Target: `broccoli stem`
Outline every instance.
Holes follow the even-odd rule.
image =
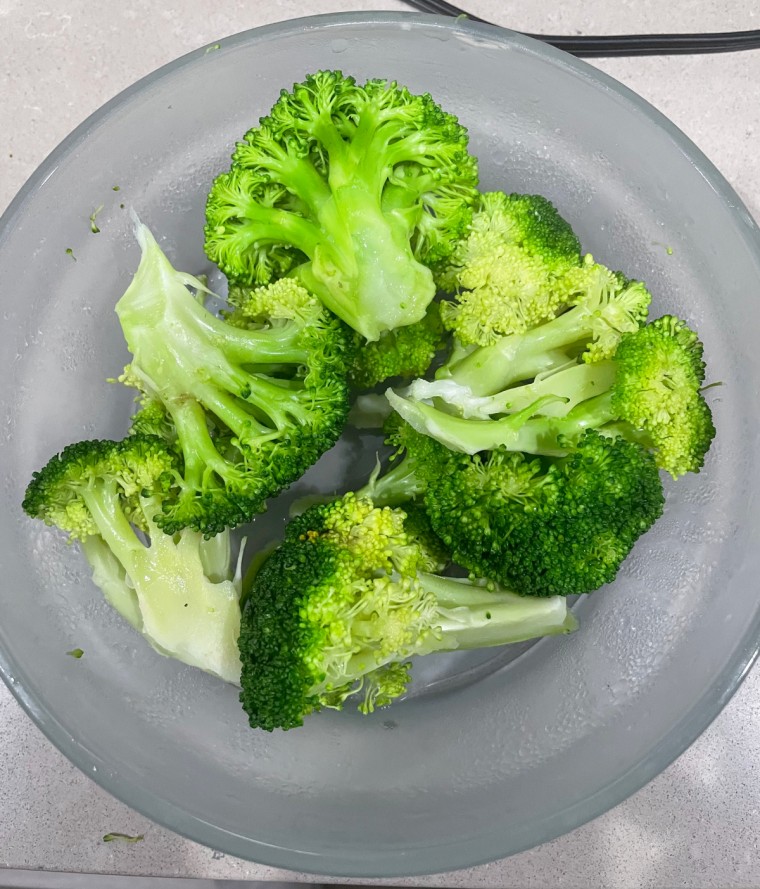
[[[292,182],[299,197],[316,216],[320,208],[330,198],[330,189],[323,178],[307,157],[294,157],[273,139],[268,142],[268,153],[259,152],[256,156],[256,163],[273,173],[282,181]],[[337,141],[342,142],[338,136]],[[332,129],[337,138],[337,133]]]
[[[199,553],[204,574],[213,583],[219,583],[232,579],[230,567],[231,561],[231,543],[229,530],[226,530],[209,538],[203,538],[199,545]]]
[[[258,330],[238,328],[218,319],[194,298],[184,286],[166,301],[166,309],[162,320],[164,325],[158,335],[165,338],[171,333],[176,323],[176,331],[181,331],[181,338],[176,342],[186,350],[192,343],[204,344],[206,348],[217,349],[232,361],[240,364],[282,362],[300,363],[306,361],[309,353],[298,343],[303,331],[296,323],[288,322],[280,326]],[[148,331],[141,331],[146,337]]]
[[[258,241],[280,242],[285,234],[290,242],[306,255],[311,255],[319,242],[320,234],[317,226],[293,212],[276,208],[260,206],[252,201],[247,201],[241,211],[245,220],[234,236],[237,248],[244,251]]]
[[[585,429],[597,429],[617,419],[613,409],[611,393],[607,392],[583,402],[564,417],[534,417],[543,398],[527,409],[497,420],[473,420],[450,416],[428,405],[406,402],[396,410],[418,431],[430,435],[451,449],[471,454],[503,447],[511,451],[554,457],[564,456],[568,451],[560,444],[563,436],[569,442],[578,439]]]
[[[138,596],[135,590],[133,578],[142,574],[136,567],[143,565],[146,549],[145,545],[138,537],[122,510],[115,482],[101,482],[91,486],[83,487],[80,492],[100,535],[92,535],[81,541],[81,549],[93,572],[93,581],[102,591],[107,602],[132,626],[139,631],[143,632],[143,619]],[[157,504],[155,511],[161,508]]]
[[[191,276],[177,273],[157,245],[151,233],[141,227],[137,232],[144,256],[131,284],[115,307],[130,349],[143,369],[157,380],[172,375],[172,369],[187,374],[217,367],[221,358],[240,364],[292,361],[296,363],[305,362],[308,353],[298,344],[301,329],[294,323],[271,329],[247,330],[230,325],[212,315],[188,290],[188,286],[201,288],[201,282]],[[165,356],[170,349],[177,368],[166,367]],[[163,286],[156,288],[157,280]]]
[[[223,347],[230,358],[244,365],[257,364],[261,365],[280,364],[306,364],[309,358],[309,352],[298,342],[302,339],[303,331],[296,323],[288,322],[280,327],[271,327],[260,330],[249,330],[232,333],[237,328],[227,324],[221,332],[214,330],[216,341]]]
[[[160,510],[160,504],[154,500],[141,499],[140,508],[148,524],[149,545],[140,540],[121,508],[115,481],[82,488],[81,495],[104,542],[123,567],[129,582],[119,591],[113,582],[119,578],[92,545],[85,547],[85,554],[95,559],[94,567],[109,570],[111,584],[104,590],[109,600],[132,625],[139,627],[153,647],[188,664],[198,666],[230,682],[237,682],[240,671],[236,642],[239,631],[238,591],[230,578],[218,578],[218,564],[213,579],[203,573],[202,537],[199,532],[183,531],[177,539],[164,533],[152,523],[150,516]],[[219,552],[214,555],[210,550],[206,557],[218,562]],[[134,601],[126,594],[130,585],[134,591]]]
[[[431,650],[474,649],[519,642],[542,636],[568,633],[577,628],[577,621],[568,610],[563,597],[525,597],[500,589],[495,590],[484,583],[429,574],[420,574],[420,579],[425,590],[435,595],[439,606],[441,640],[426,639]]]
[[[541,373],[559,368],[570,361],[579,345],[592,338],[591,324],[594,316],[583,307],[575,307],[551,321],[532,328],[522,333],[503,337],[493,344],[475,350],[454,365],[449,364],[442,375],[449,376],[462,385],[469,387],[475,396],[493,395],[523,380],[530,379]]]
[[[539,399],[552,394],[563,400],[548,405],[541,411],[548,416],[565,416],[579,404],[610,389],[615,379],[615,365],[610,359],[592,364],[577,364],[558,372],[551,373],[531,383],[511,388],[483,399],[477,403],[479,416],[514,412],[529,407]]]
[[[294,420],[302,425],[310,422],[313,416],[308,404],[303,401],[304,396],[303,387],[295,388],[288,383],[282,384],[262,376],[252,376],[249,381],[250,389],[246,397],[247,401],[255,406],[267,416],[276,429],[282,430],[292,426]]]
[[[221,479],[228,479],[229,475],[230,465],[218,451],[210,435],[204,411],[197,402],[185,400],[167,405],[177,432],[178,441],[184,457],[184,481],[193,490],[203,490],[205,478],[208,473],[216,473]]]
[[[399,506],[415,498],[425,490],[425,485],[418,475],[414,459],[407,455],[397,461],[395,465],[379,477],[372,477],[368,483],[356,492],[356,498],[370,497],[376,506]]]
[[[113,480],[82,487],[79,491],[101,536],[123,567],[127,574],[132,575],[136,559],[144,552],[145,547],[122,510],[116,484]]]
[[[535,418],[527,422],[519,432],[515,446],[510,449],[538,455],[555,456],[562,456],[567,450],[558,448],[558,441],[575,442],[586,429],[599,429],[610,423],[619,419],[612,405],[612,392],[608,391],[582,402],[564,417],[555,417]],[[623,432],[625,426],[621,423],[617,428],[619,432]],[[629,437],[626,430],[624,437]]]
[[[312,262],[298,267],[294,272],[304,286],[320,298],[327,307],[370,341],[377,340],[383,331],[414,323],[422,319],[435,294],[432,272],[416,260],[411,249],[408,224],[401,215],[383,213],[380,194],[359,179],[335,190],[332,197],[320,209],[318,221],[327,235],[309,255]]]
[[[251,412],[246,409],[245,403],[221,388],[200,386],[197,392],[202,404],[237,436],[242,440],[264,436],[271,432],[270,428],[256,421]]]
[[[192,396],[243,441],[271,436],[272,428],[285,429],[289,415],[305,423],[309,412],[298,399],[262,376],[255,378],[243,368],[251,364],[307,363],[308,353],[298,342],[303,332],[294,322],[259,331],[239,329],[216,318],[194,299],[185,285],[195,279],[177,274],[161,251],[152,251],[145,263],[156,263],[165,285],[157,295],[155,287],[136,286],[139,276],[149,274],[142,263],[133,283],[117,305],[117,311],[147,390],[158,391],[175,421],[185,454],[197,452],[188,462],[199,462],[198,451],[203,453],[212,469],[220,473],[224,462],[211,441],[203,414],[197,404],[192,408],[186,396]]]
[[[388,390],[386,396],[397,413],[417,431],[435,439],[453,450],[471,454],[503,447],[509,450],[551,456],[563,456],[565,451],[559,448],[556,441],[556,424],[565,422],[567,429],[579,434],[582,429],[599,425],[609,420],[603,418],[601,402],[599,406],[599,422],[595,423],[596,414],[586,417],[580,417],[576,428],[571,419],[573,412],[565,418],[534,417],[545,405],[558,402],[557,396],[551,395],[540,398],[522,410],[497,420],[476,420],[453,416],[425,403],[407,400]],[[607,395],[597,396],[603,400]],[[613,414],[607,419],[615,419]],[[593,399],[585,404],[597,401]]]
[[[97,535],[92,535],[80,541],[80,547],[92,571],[92,578],[95,585],[102,591],[107,602],[136,630],[142,631],[142,618],[136,594],[127,579],[127,573],[124,567],[101,537]]]

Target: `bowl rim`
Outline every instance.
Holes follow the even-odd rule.
[[[0,647],[0,676],[22,708],[47,738],[73,764],[112,796],[154,821],[191,840],[267,866],[319,875],[356,878],[383,878],[422,875],[478,866],[538,846],[573,830],[614,807],[648,783],[683,753],[718,716],[754,665],[760,651],[760,608],[722,671],[703,691],[697,703],[650,751],[613,782],[544,819],[507,836],[503,829],[460,840],[445,839],[438,844],[356,857],[345,857],[268,844],[227,831],[188,813],[142,786],[124,785],[106,770],[93,767],[98,758],[82,742],[73,737],[17,678],[24,670]],[[743,201],[706,155],[669,119],[639,95],[603,71],[552,46],[509,29],[463,19],[410,12],[344,12],[294,18],[242,31],[188,52],[134,82],[88,116],[46,156],[0,216],[0,247],[28,202],[67,155],[88,136],[91,129],[116,112],[136,95],[213,51],[234,49],[298,31],[336,29],[346,25],[402,25],[406,28],[445,30],[472,36],[541,58],[557,69],[617,95],[634,112],[644,116],[666,134],[731,211],[749,252],[760,262],[760,231]],[[437,861],[434,871],[420,861],[434,851]]]

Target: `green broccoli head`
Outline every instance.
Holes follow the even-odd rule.
[[[64,531],[71,540],[79,541],[93,572],[93,579],[109,603],[160,652],[232,682],[238,682],[240,669],[236,641],[239,630],[240,577],[233,575],[228,537],[208,541],[199,533],[186,530],[172,537],[163,533],[153,520],[162,510],[162,503],[173,498],[180,467],[179,457],[159,437],[136,433],[123,441],[86,441],[68,446],[32,477],[22,505],[27,514]]]
[[[25,494],[22,507],[28,515],[66,532],[72,540],[81,540],[98,533],[97,521],[86,503],[91,491],[107,488],[110,496],[118,500],[123,511],[142,531],[148,528],[139,510],[140,496],[144,490],[166,492],[171,488],[178,468],[177,458],[158,437],[146,435],[135,435],[123,441],[95,440],[72,443],[34,474]]]
[[[161,401],[139,392],[137,399],[138,408],[130,419],[130,434],[150,435],[157,436],[173,446],[176,442],[176,430],[169,415]],[[128,366],[118,380],[126,385],[139,388],[140,382],[136,379],[130,379],[130,370]]]
[[[121,381],[139,388],[143,395],[143,407],[134,420],[134,429],[162,434],[182,455],[181,481],[178,496],[163,503],[157,522],[169,535],[187,526],[211,535],[243,523],[265,508],[265,501],[301,476],[339,437],[348,413],[348,371],[354,348],[351,331],[292,278],[259,288],[239,289],[230,294],[235,306],[226,321],[211,314],[187,287],[203,292],[202,282],[175,270],[144,225],[137,228],[143,254],[136,276],[116,308],[133,359]]]
[[[406,516],[404,523],[404,531],[412,542],[414,563],[415,570],[424,571],[430,573],[441,573],[451,564],[451,554],[441,539],[433,529],[427,512],[422,501],[404,503],[403,510]]]
[[[711,413],[701,391],[705,373],[702,344],[697,335],[680,319],[670,315],[659,318],[635,333],[623,338],[614,356],[616,378],[611,400],[612,409],[619,418],[646,434],[654,448],[659,465],[674,477],[701,469],[715,433]]]
[[[538,195],[507,194],[495,192],[481,195],[467,236],[459,242],[445,271],[439,278],[439,284],[445,290],[458,292],[456,299],[442,303],[443,320],[448,330],[452,330],[463,345],[488,345],[505,335],[522,332],[553,317],[568,302],[562,278],[567,271],[579,267],[581,261],[580,244],[572,229],[548,200]]]
[[[589,430],[566,458],[549,462],[512,452],[497,450],[484,455],[452,457],[460,470],[428,486],[425,502],[431,523],[458,562],[480,576],[490,577],[525,595],[565,595],[591,592],[613,580],[638,537],[646,531],[662,513],[664,497],[655,461],[645,449],[624,440],[607,438]]]
[[[407,514],[400,509],[378,508],[370,499],[349,494],[332,503],[315,506],[289,524],[284,540],[256,573],[243,613],[239,643],[242,666],[240,699],[253,727],[269,730],[299,726],[307,715],[325,707],[340,708],[353,693],[365,692],[359,707],[363,713],[391,702],[406,691],[410,658],[436,651],[481,647],[570,631],[576,625],[561,600],[527,600],[484,583],[446,578],[427,573],[437,562],[431,553],[429,528],[422,541],[412,536],[417,520],[407,526]]]
[[[467,151],[467,132],[453,116],[443,111],[428,95],[414,95],[394,82],[373,79],[362,85],[337,71],[320,71],[281,95],[269,114],[238,143],[230,170],[216,178],[209,195],[206,216],[206,253],[232,281],[258,286],[288,274],[298,277],[331,310],[368,340],[375,340],[384,332],[421,320],[436,291],[430,269],[445,262],[469,225],[477,184],[476,160]]]
[[[361,688],[363,675],[375,671],[397,653],[399,661],[410,652],[418,633],[424,633],[430,610],[424,598],[417,595],[409,578],[392,580],[398,552],[404,565],[412,558],[402,510],[376,509],[370,500],[348,496],[332,503],[314,507],[289,524],[284,541],[259,570],[245,608],[239,644],[243,666],[241,700],[253,726],[269,730],[300,725],[304,716],[323,707],[339,707],[345,698]]]
[[[444,347],[445,339],[438,303],[431,303],[421,321],[383,334],[377,341],[358,344],[350,372],[351,383],[358,389],[369,389],[384,381],[395,378],[410,380],[423,376],[428,369],[438,351]]]

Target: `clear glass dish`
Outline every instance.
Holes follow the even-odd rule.
[[[707,159],[663,116],[607,76],[545,45],[485,26],[418,15],[377,13],[317,17],[257,29],[187,55],[131,87],[82,124],[41,166],[4,215],[0,229],[2,409],[0,551],[0,671],[21,703],[50,739],[78,766],[115,795],[160,823],[207,845],[270,865],[323,874],[386,877],[459,868],[504,856],[550,839],[611,807],[649,780],[692,742],[727,701],[756,656],[760,628],[758,518],[758,349],[760,246],[757,228],[739,199]],[[271,734],[249,731],[234,689],[155,654],[111,611],[92,585],[77,550],[22,514],[19,506],[29,474],[74,438],[120,436],[125,430],[131,395],[107,383],[127,359],[113,309],[139,260],[127,209],[131,207],[151,226],[178,267],[198,272],[208,267],[202,252],[203,200],[213,174],[226,165],[233,143],[271,104],[281,88],[324,66],[341,68],[361,78],[381,75],[430,92],[470,128],[485,188],[542,192],[557,203],[595,257],[649,283],[658,309],[674,310],[696,324],[706,344],[711,379],[726,384],[709,392],[719,433],[703,474],[669,486],[666,515],[638,545],[614,584],[578,603],[579,633],[479,660],[432,660],[419,674],[410,699],[365,719],[351,712],[319,714],[298,731]],[[360,474],[361,462],[373,459],[372,443],[353,439],[326,456],[299,488],[333,490]],[[282,526],[281,505],[254,522],[253,545],[276,537]],[[87,217],[101,205],[96,235]],[[76,646],[86,651],[79,662],[65,653]]]

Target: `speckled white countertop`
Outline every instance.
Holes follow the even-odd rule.
[[[520,855],[479,868],[411,880],[393,880],[394,885],[528,887],[760,887],[760,668],[756,668],[718,720],[680,759],[639,793],[597,820],[560,839]],[[151,70],[192,49],[241,30],[300,15],[356,9],[407,9],[398,0],[350,0],[256,3],[246,0],[99,0],[0,0],[0,212],[46,154],[79,122],[116,93]],[[155,825],[109,796],[75,768],[45,740],[2,685],[0,689],[0,867],[117,874],[265,880],[325,880],[267,868],[221,855]],[[754,213],[760,219],[760,56],[759,52],[712,56],[604,60],[600,66],[649,100],[678,124],[718,166]],[[517,29],[549,33],[603,33],[736,30],[760,26],[760,13],[754,0],[669,0],[565,0],[560,4],[544,0],[460,0],[474,13]],[[143,842],[132,845],[102,843],[102,835],[110,830],[145,835]]]

